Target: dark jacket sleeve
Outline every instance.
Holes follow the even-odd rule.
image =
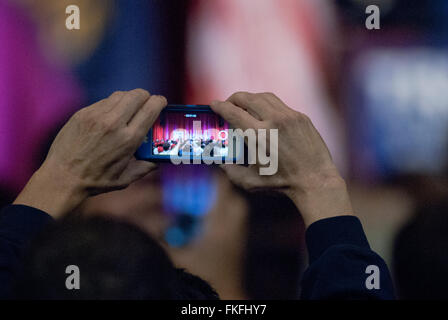
[[[394,291],[391,277],[387,265],[381,257],[371,250],[359,219],[353,216],[339,216],[318,221],[309,226],[306,232],[306,240],[309,256],[309,266],[303,276],[301,297],[306,300],[329,299],[381,299],[385,300],[394,299]]]
[[[12,284],[14,274],[20,266],[21,253],[35,235],[44,228],[47,224],[53,220],[48,214],[40,210],[30,207],[22,205],[10,205],[1,209],[0,216],[0,299],[8,298]]]

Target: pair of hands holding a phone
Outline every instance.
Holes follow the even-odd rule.
[[[42,210],[57,218],[73,210],[89,196],[123,188],[144,176],[156,168],[155,164],[145,161],[136,160],[133,155],[167,103],[164,97],[150,94],[141,88],[126,92],[116,92],[109,97],[75,113],[57,135],[43,164],[35,173],[14,203],[32,206]],[[235,128],[245,129],[278,129],[278,172],[270,176],[259,176],[257,163],[246,167],[235,165],[223,165],[224,170],[233,182],[247,189],[269,188],[284,192],[293,200],[301,212],[307,226],[315,221],[328,217],[352,214],[352,209],[344,181],[340,176],[322,139],[307,116],[291,109],[272,93],[255,94],[241,92],[233,94],[227,101],[215,101],[211,103],[212,109]]]

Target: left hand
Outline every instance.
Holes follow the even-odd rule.
[[[55,217],[59,217],[71,211],[89,196],[110,191],[124,188],[156,168],[155,164],[144,161],[137,161],[133,155],[142,142],[145,136],[167,102],[164,97],[155,95],[151,96],[146,90],[137,89],[126,92],[116,92],[109,97],[75,113],[57,135],[43,164],[30,180],[13,204],[29,205],[42,210]]]

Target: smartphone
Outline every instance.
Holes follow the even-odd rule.
[[[137,159],[155,162],[169,162],[178,161],[175,163],[212,163],[227,162],[238,163],[244,156],[244,141],[242,142],[233,135],[232,130],[228,123],[215,113],[212,110],[209,105],[180,105],[170,104],[164,108],[135,155]]]

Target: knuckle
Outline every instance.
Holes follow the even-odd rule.
[[[298,112],[294,112],[293,114],[282,114],[278,115],[274,121],[275,125],[279,128],[281,128],[303,126],[311,122],[311,121],[308,116],[305,115]]]
[[[137,95],[134,91],[129,91],[125,93],[122,100],[121,99],[121,104],[128,104],[134,100],[138,97],[138,93]]]
[[[74,114],[72,119],[78,123],[87,124],[91,124],[95,123],[95,119],[93,113],[90,111],[92,110],[82,109]]]
[[[249,98],[249,101],[255,104],[258,104],[264,102],[265,104],[265,98],[263,94],[257,94],[253,95],[253,96]]]
[[[104,118],[97,122],[97,126],[100,131],[104,131],[107,132],[111,131],[110,128],[110,124],[108,119],[106,119]]]
[[[246,96],[247,101],[250,103],[257,103],[262,100],[262,97],[260,93],[247,93]]]
[[[108,100],[114,102],[118,102],[116,101],[122,100],[120,99],[124,96],[124,92],[122,91],[117,91],[113,92],[109,97]]]
[[[110,98],[114,98],[121,97],[125,94],[124,93],[123,91],[116,91],[112,93],[110,97]]]
[[[154,95],[150,97],[155,100],[157,100],[155,101],[161,104],[161,105],[165,105],[167,104],[167,100],[164,96],[160,95]]]
[[[135,90],[133,90],[126,93],[126,98],[129,100],[135,99],[135,98],[139,97],[139,93]]]
[[[99,124],[101,128],[101,129],[107,132],[111,132],[117,130],[120,125],[120,122],[116,119],[112,117],[103,117],[99,120]]]
[[[145,98],[149,97],[149,92],[143,89],[139,88],[133,90],[128,93],[131,98]]]
[[[265,92],[261,93],[262,96],[266,98],[277,98],[277,97],[274,93],[270,92]]]
[[[259,105],[263,103],[266,103],[266,101],[265,97],[263,93],[258,93],[254,94],[249,94],[246,99],[246,101],[250,104],[255,105]]]
[[[292,121],[292,119],[282,114],[278,114],[275,118],[271,120],[271,124],[273,128],[277,128],[282,127],[286,125]]]
[[[297,121],[303,124],[306,123],[311,122],[310,118],[305,114],[297,112],[296,113],[293,118]]]
[[[293,113],[295,114],[284,114],[276,115],[278,116],[274,119],[272,124],[277,128],[295,127],[299,126],[303,126],[310,122],[312,122],[311,121],[308,116],[298,112]]]
[[[82,120],[85,116],[85,112],[84,110],[81,110],[77,111],[77,112],[73,114],[72,119],[73,121],[78,122],[82,121]]]
[[[239,100],[248,99],[249,97],[249,93],[247,92],[241,91],[237,91],[239,92],[235,92],[231,97],[237,99],[235,100]]]

